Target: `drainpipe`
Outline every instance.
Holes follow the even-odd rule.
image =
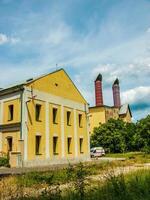
[[[20,129],[21,127],[20,134],[20,140],[24,139],[22,137],[23,133],[22,135],[22,130],[23,116],[23,96],[24,88],[21,88],[20,101],[21,99],[21,113],[20,111],[21,119],[21,125]]]

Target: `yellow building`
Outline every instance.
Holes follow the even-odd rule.
[[[60,68],[60,70],[42,76],[34,79],[29,79],[22,83],[5,89],[0,90],[0,151],[9,154],[10,164],[15,167],[22,166],[26,167],[31,166],[47,165],[57,163],[66,163],[69,161],[76,162],[80,160],[84,161],[89,159],[89,146],[90,148],[89,139],[87,118],[88,108],[88,104],[64,70]]]
[[[130,108],[128,104],[124,104],[119,108],[108,106],[105,105],[101,106],[90,107],[89,110],[89,132],[92,133],[94,128],[99,126],[100,124],[107,123],[109,119],[121,119],[126,122],[131,122],[132,115],[131,112]]]
[[[121,105],[120,92],[119,81],[117,78],[114,82],[112,87],[113,93],[114,106],[108,106],[103,104],[103,100],[102,81],[102,76],[103,75],[99,74],[95,81],[95,98],[96,106],[92,107],[89,108],[89,129],[90,133],[92,133],[94,128],[99,126],[101,124],[108,122],[108,120],[112,118],[115,119],[121,119],[126,122],[131,122],[132,118],[132,115],[131,110],[129,104],[126,103],[126,104]]]

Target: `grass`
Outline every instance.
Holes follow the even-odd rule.
[[[69,182],[67,181],[74,181],[75,179],[75,174],[78,167],[78,165],[74,166],[73,166],[69,164],[67,168],[54,170],[53,171],[39,172],[37,171],[25,173],[26,174],[16,176],[17,182],[27,187],[29,187],[40,183],[43,184],[64,184]],[[95,175],[103,172],[104,171],[109,169],[110,168],[118,166],[118,165],[121,166],[121,163],[114,162],[108,163],[110,162],[102,162],[98,164],[94,162],[91,164],[92,163],[86,164],[88,163],[84,164],[84,166],[86,169],[86,176]]]
[[[38,197],[39,200],[57,199],[66,200],[149,200],[150,198],[150,170],[142,170],[135,172],[133,174],[133,172],[127,175],[119,174],[121,175],[115,176],[112,172],[111,174],[107,174],[106,180],[104,184],[102,184],[99,181],[95,187],[91,186],[90,187],[86,187],[85,183],[82,182],[86,181],[84,179],[83,173],[80,171],[81,174],[79,176],[75,182],[75,184],[78,184],[78,190],[74,187],[66,189],[65,193],[62,193],[62,191],[58,189],[54,191],[51,190],[43,193],[39,196]],[[26,200],[30,199],[34,200],[38,198],[36,197],[27,197],[25,198],[20,198],[20,200],[22,199]]]
[[[133,165],[136,163],[144,163],[149,161],[150,155],[137,152],[138,153],[131,153],[124,154],[112,154],[108,156],[115,157],[124,157],[127,159],[124,161],[110,161],[112,162],[104,161],[94,161],[87,163],[75,165],[70,165],[66,168],[42,172],[40,171],[29,172],[21,175],[4,178],[0,180],[0,199],[5,199],[5,196],[14,196],[10,199],[36,199],[42,200],[50,199],[75,200],[73,199],[79,200],[77,199],[95,200],[99,199],[112,200],[149,200],[148,195],[150,195],[150,170],[143,170],[126,175],[120,175],[116,177],[114,172],[118,167],[122,168],[126,166]],[[106,178],[105,181],[101,179],[92,180],[90,177],[91,176],[97,177],[97,175],[101,175],[105,174]],[[145,197],[142,199],[142,193]],[[2,193],[4,195],[1,197]]]
[[[127,153],[121,153],[109,154],[105,155],[108,157],[117,158],[126,158],[128,160],[132,160],[137,163],[146,163],[150,162],[150,154],[148,154],[141,152],[129,152]]]

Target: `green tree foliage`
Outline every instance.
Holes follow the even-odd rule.
[[[136,151],[144,149],[142,150],[149,152],[150,150],[150,116],[148,116],[144,119],[142,119],[136,123],[127,123],[119,119],[118,120],[112,119],[110,119],[107,123],[103,124],[99,124],[101,125],[99,127],[95,127],[93,133],[91,137],[91,146],[93,147],[98,146],[102,146],[107,150],[110,152],[116,153],[120,153],[130,151]]]
[[[147,153],[150,153],[150,116],[149,114],[146,118],[142,119],[136,123],[137,133],[135,136],[135,143],[137,144],[137,148],[142,149]]]

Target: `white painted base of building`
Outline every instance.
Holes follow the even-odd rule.
[[[23,166],[21,167],[31,167],[46,166],[54,165],[59,164],[57,165],[66,164],[72,163],[73,164],[81,162],[86,162],[91,160],[90,156],[84,155],[85,156],[81,156],[77,158],[67,158],[69,159],[63,158],[64,159],[60,158],[46,159],[38,159],[34,160],[26,161],[23,162]]]

